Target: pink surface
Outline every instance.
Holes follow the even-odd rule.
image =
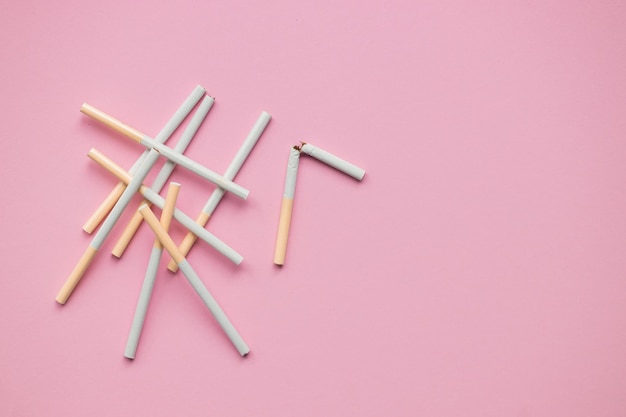
[[[626,416],[626,77],[626,5],[622,2],[439,1],[181,2],[74,1],[46,2],[28,0],[0,5],[0,118],[2,198],[2,279],[0,283],[0,415],[5,416],[521,416]],[[236,181],[252,191],[247,201],[226,197],[208,228],[246,256],[238,268],[201,243],[188,258],[252,348],[251,356],[241,359],[182,276],[160,272],[135,362],[124,359],[123,350],[153,238],[145,225],[120,262],[108,254],[122,228],[118,226],[66,306],[57,305],[54,297],[90,240],[80,227],[116,182],[84,156],[94,146],[128,168],[143,149],[78,113],[85,100],[154,136],[197,83],[206,87],[217,103],[186,154],[222,172],[262,110],[270,112],[274,119]],[[271,264],[288,148],[305,139],[367,169],[361,184],[309,158],[302,158],[286,265],[281,269]],[[172,178],[182,184],[179,207],[195,217],[213,187],[179,168]],[[179,240],[185,231],[175,224],[171,233]]]

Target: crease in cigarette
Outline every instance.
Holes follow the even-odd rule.
[[[204,88],[198,85],[195,88],[157,135],[154,140],[164,144],[180,125],[206,92]],[[100,205],[84,224],[82,229],[87,233],[91,234],[105,218],[122,194],[126,185],[120,181],[113,189]],[[145,150],[132,166],[129,171],[133,176],[141,164],[148,154],[149,150]]]
[[[81,108],[81,112],[97,120],[119,132],[125,136],[149,149],[153,149],[157,151],[164,157],[178,165],[182,166],[197,175],[234,194],[243,199],[247,198],[249,191],[243,187],[229,180],[191,159],[169,147],[166,146],[126,125],[118,120],[92,106],[85,103]]]
[[[61,304],[65,304],[88,268],[91,262],[136,192],[138,191],[148,173],[159,157],[159,153],[155,150],[151,150],[146,157],[114,206],[93,238],[87,249],[77,264],[72,271],[57,295],[56,300]]]
[[[274,257],[274,264],[279,265],[284,265],[293,207],[299,162],[300,152],[297,147],[293,147],[290,151],[286,173],[284,190],[280,214]]]
[[[178,248],[167,232],[162,226],[154,214],[148,206],[144,204],[138,209],[163,246],[177,263],[181,271],[188,281],[207,307],[241,356],[246,356],[250,351],[249,347],[233,325],[213,296],[200,279],[195,271]]]
[[[215,99],[207,95],[202,101],[174,148],[175,152],[184,153],[193,138],[197,132],[212,106]],[[137,210],[131,218],[114,247],[111,253],[117,257],[121,257],[140,226],[142,222],[143,218]],[[153,182],[150,188],[157,193],[161,191],[175,168],[176,164],[169,159],[163,166]],[[142,203],[148,203],[146,199]]]
[[[194,220],[178,209],[175,209],[173,217],[186,228],[226,257],[232,262],[238,265],[243,261],[243,256],[238,253],[232,248],[218,238],[207,230],[197,224]],[[106,169],[120,180],[126,183],[130,182],[135,179],[129,173],[103,154],[95,149],[91,149],[88,154],[90,158]],[[141,194],[152,204],[160,208],[164,208],[164,199],[160,195],[144,185],[140,185],[137,191]]]
[[[124,356],[130,359],[134,359],[145,320],[156,278],[158,267],[162,256],[163,248],[160,239],[156,238],[154,244],[148,264],[141,289],[126,345]],[[164,207],[160,219],[160,223],[163,229],[167,232],[171,222],[177,198],[180,188],[180,184],[173,182],[169,186],[165,200]]]
[[[259,117],[228,167],[224,174],[224,178],[230,180],[234,179],[255,146],[271,119],[271,115],[264,111]],[[220,188],[216,188],[210,196],[195,222],[200,226],[204,228],[208,222],[209,219],[225,194],[224,190]],[[198,237],[189,231],[179,245],[179,249],[186,257]],[[172,259],[168,265],[168,269],[173,272],[177,272],[178,267],[176,263]]]
[[[303,142],[300,148],[302,153],[306,154],[340,171],[360,181],[365,176],[365,170],[351,163],[344,160],[329,152],[308,143]]]

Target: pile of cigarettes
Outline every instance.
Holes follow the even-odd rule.
[[[163,251],[167,251],[172,259],[167,268],[174,273],[179,269],[207,307],[241,356],[246,356],[251,350],[185,257],[199,237],[236,265],[243,261],[242,255],[204,228],[227,191],[243,199],[247,198],[249,191],[233,181],[272,118],[266,111],[261,114],[223,175],[218,174],[183,154],[214,103],[214,99],[207,95],[203,87],[197,86],[162,129],[156,137],[152,138],[88,104],[83,104],[81,112],[145,147],[145,150],[128,172],[96,149],[89,150],[88,156],[115,176],[120,181],[84,225],[82,229],[88,233],[95,232],[94,237],[55,298],[58,303],[65,304],[68,300],[106,239],[136,193],[140,193],[145,199],[136,210],[111,252],[118,258],[122,256],[143,220],[149,225],[155,237],[124,353],[125,357],[134,360]],[[290,152],[279,224],[274,261],[278,266],[284,263],[300,153],[309,155],[359,180],[363,178],[365,171],[321,149],[307,143],[292,148]],[[216,185],[201,212],[194,220],[175,206],[181,184],[170,182],[165,199],[159,195],[177,164]],[[189,232],[178,246],[167,231],[173,218],[182,224]],[[175,146],[171,148],[164,144],[195,107],[195,112]],[[142,184],[160,156],[167,159],[150,187]],[[160,219],[152,212],[151,205],[161,208]]]

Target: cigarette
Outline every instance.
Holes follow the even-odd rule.
[[[147,312],[157,273],[163,250],[162,244],[156,237],[148,264],[130,330],[126,345],[124,356],[130,359],[134,359],[135,357],[140,337]],[[160,224],[167,233],[171,221],[180,187],[180,184],[172,182],[169,187],[160,219]]]
[[[271,119],[271,115],[266,112],[262,112],[225,172],[223,177],[229,180],[233,180],[241,168],[259,139]],[[211,195],[196,220],[197,224],[204,228],[214,211],[225,194],[224,190],[220,188],[216,188]],[[189,231],[186,235],[179,246],[179,249],[186,257],[198,237]],[[173,272],[176,272],[178,268],[176,263],[172,259],[168,265],[168,269]]]
[[[203,87],[197,86],[161,130],[155,138],[159,142],[163,143],[169,138],[200,100],[206,91]],[[113,189],[83,226],[84,231],[91,234],[104,219],[124,191],[125,184],[119,182]],[[141,164],[148,154],[149,150],[145,150],[130,169],[129,171],[133,176]]]
[[[303,143],[301,147],[301,151],[306,154],[350,176],[360,181],[365,176],[365,171],[361,168],[342,159],[326,151],[308,143]]]
[[[199,176],[234,194],[243,199],[247,198],[249,191],[243,187],[229,180],[189,158],[162,144],[133,128],[123,123],[109,115],[87,104],[83,104],[81,108],[81,112],[99,121],[138,143],[149,149],[154,149],[167,159],[189,170]]]
[[[174,148],[175,152],[184,153],[215,101],[212,97],[207,96],[203,100]],[[114,247],[111,253],[117,257],[121,257],[144,219],[140,213],[136,211],[131,218]],[[157,193],[160,192],[174,170],[176,164],[168,160],[163,166],[152,184],[151,189]],[[145,199],[142,203],[148,203]]]
[[[174,218],[191,232],[196,235],[214,248],[220,253],[228,258],[229,260],[238,265],[243,261],[243,257],[233,249],[207,230],[200,226],[191,218],[178,209],[174,210]],[[126,183],[131,182],[134,178],[122,168],[103,154],[95,149],[91,149],[88,155],[93,160],[113,174],[120,180]],[[160,208],[164,208],[164,199],[158,194],[142,184],[138,190],[150,203],[155,205]]]
[[[279,222],[274,258],[275,265],[283,265],[285,260],[289,231],[293,206],[299,162],[300,151],[295,147],[290,150],[287,169]]]
[[[249,347],[237,331],[215,299],[200,279],[194,270],[184,256],[178,249],[176,245],[167,232],[162,226],[154,214],[147,205],[144,204],[138,209],[163,246],[177,263],[179,268],[193,288],[213,315],[241,356],[246,356],[250,351]]]
[[[152,167],[159,158],[159,152],[153,149],[148,154],[116,203],[93,238],[90,244],[69,276],[56,297],[56,301],[61,304],[65,304],[86,271],[91,262],[109,234],[117,221],[132,198],[139,188]]]

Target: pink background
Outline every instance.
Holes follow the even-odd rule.
[[[618,1],[288,1],[254,2],[183,0],[175,2],[0,1],[0,119],[2,197],[0,309],[0,416],[517,416],[626,416],[626,4]],[[86,101],[154,136],[197,83],[206,87],[217,103],[186,154],[222,173],[262,109],[272,113],[273,120],[237,180],[252,192],[246,202],[227,196],[208,228],[244,255],[244,263],[236,268],[202,243],[188,257],[252,348],[250,357],[241,359],[184,279],[161,270],[135,362],[123,358],[126,338],[153,239],[145,226],[120,262],[108,254],[122,227],[117,227],[67,305],[59,306],[53,298],[91,239],[80,228],[116,181],[84,156],[94,146],[128,168],[143,149],[78,113]],[[288,149],[306,139],[368,170],[361,184],[310,159],[302,159],[286,265],[281,270],[271,264]],[[182,183],[179,207],[195,217],[213,187],[179,168],[172,178]],[[184,232],[178,224],[171,232],[178,241]]]

